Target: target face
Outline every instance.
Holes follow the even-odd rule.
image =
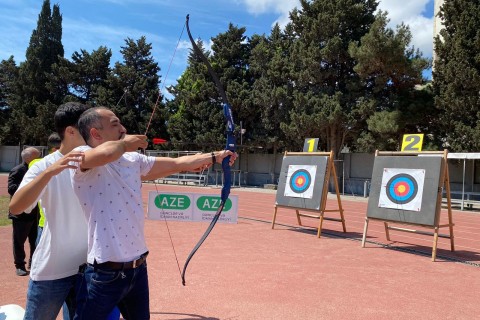
[[[425,170],[421,169],[399,169],[385,168],[383,172],[381,190],[379,200],[379,207],[415,211],[420,211],[425,177]]]
[[[411,175],[407,174],[399,174],[394,176],[387,182],[386,187],[386,194],[389,200],[397,204],[404,204],[409,202],[414,199],[418,191],[418,185],[415,179]]]
[[[316,170],[316,166],[312,165],[291,165],[288,167],[287,178],[287,183],[285,189],[284,195],[289,197],[293,197],[306,198],[311,199],[313,195],[313,183],[315,180]]]
[[[306,170],[302,169],[295,172],[294,173],[290,178],[289,184],[293,192],[298,193],[304,193],[306,189],[307,190],[311,183],[311,178],[310,173]]]

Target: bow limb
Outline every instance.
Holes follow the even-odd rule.
[[[189,27],[189,14],[186,17],[186,29],[194,51],[206,65],[210,74],[214,81],[218,92],[222,98],[223,104],[223,109],[226,125],[226,145],[225,150],[235,151],[234,123],[230,105],[227,98],[225,91],[217,75],[213,69],[207,58],[197,46],[191,34]],[[230,193],[231,183],[230,164],[229,166],[230,156],[224,158],[222,162],[223,178],[223,186],[221,192],[221,202],[217,211],[209,226],[189,255],[185,263],[182,274],[182,284],[185,285],[185,274],[188,265],[193,256],[203,243],[212,230],[219,218]]]

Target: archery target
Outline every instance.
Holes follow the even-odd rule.
[[[388,208],[415,211],[421,211],[422,198],[425,178],[425,169],[403,169],[385,168],[383,172],[380,194],[378,206],[382,208]]]
[[[311,199],[313,195],[313,189],[317,167],[314,165],[289,165],[287,175],[287,183],[285,189],[284,196]]]

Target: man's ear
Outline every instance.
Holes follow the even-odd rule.
[[[65,135],[71,136],[75,135],[75,131],[74,127],[71,126],[67,126],[65,130]]]
[[[98,129],[94,128],[91,128],[90,131],[90,137],[93,139],[97,140],[101,140],[102,138]]]

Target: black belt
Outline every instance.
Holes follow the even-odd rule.
[[[102,263],[99,264],[95,261],[94,265],[93,263],[94,268],[102,269],[117,270],[121,270],[134,269],[144,264],[145,261],[148,254],[148,252],[147,252],[143,254],[142,254],[139,259],[133,261],[125,262],[113,262],[109,261]]]

